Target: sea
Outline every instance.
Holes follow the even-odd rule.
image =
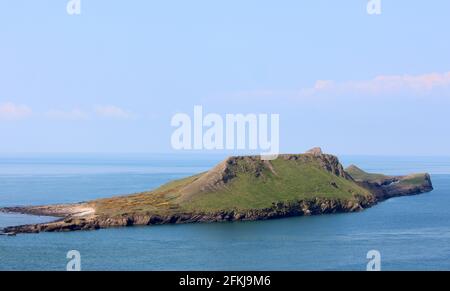
[[[0,236],[0,270],[54,270],[65,271],[70,260],[66,257],[70,250],[79,251],[82,270],[291,270],[365,270],[372,259],[367,254],[374,249],[380,256],[380,270],[450,270],[450,157],[344,156],[339,159],[345,166],[355,164],[367,171],[401,175],[416,172],[430,172],[435,190],[421,195],[390,199],[362,212],[354,213],[278,219],[267,221],[125,227],[98,230],[58,233],[20,234],[16,236]],[[208,170],[225,157],[218,155],[143,155],[54,154],[31,155],[0,156],[0,207],[23,205],[36,205],[77,202],[152,189],[171,180],[180,178]],[[0,214],[0,227],[49,221],[54,218],[14,214]]]

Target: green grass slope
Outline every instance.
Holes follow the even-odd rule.
[[[345,170],[354,180],[359,181],[364,181],[377,182],[379,183],[385,180],[390,178],[391,177],[382,174],[370,173],[368,173],[356,166],[355,165],[351,165]]]
[[[356,195],[361,196],[370,196],[370,192],[356,184],[346,173],[336,157],[329,155],[300,154],[302,155],[281,155],[278,159],[271,161],[261,161],[259,157],[232,157],[224,161],[208,172],[169,183],[153,191],[126,196],[97,200],[90,203],[96,210],[96,214],[114,215],[147,213],[159,214],[225,211],[232,210],[240,210],[263,209],[269,207],[278,202],[287,202],[320,198],[335,199],[345,201],[354,200]]]

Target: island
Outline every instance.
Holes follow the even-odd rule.
[[[368,173],[353,165],[345,169],[336,156],[323,153],[320,148],[315,148],[303,154],[284,154],[273,160],[263,160],[258,156],[239,156],[227,158],[209,171],[171,182],[151,191],[72,204],[0,208],[1,212],[6,212],[59,217],[54,222],[5,227],[3,233],[30,233],[64,231],[87,230],[124,226],[243,221],[265,220],[284,217],[317,215],[360,211],[392,197],[420,194],[433,190],[430,175],[426,173],[401,176],[392,176]]]

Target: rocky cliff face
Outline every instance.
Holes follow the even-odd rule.
[[[419,183],[409,183],[407,182],[410,176],[389,177],[381,182],[365,181],[357,181],[355,182],[371,191],[379,202],[386,200],[390,198],[402,196],[407,196],[420,194],[432,191],[433,187],[431,180],[430,174],[416,174],[414,178],[422,181]]]
[[[391,176],[380,174],[372,174],[366,172],[354,165],[352,165],[346,169],[347,173],[351,176],[354,181],[363,187],[370,190],[378,201],[382,201],[394,197],[419,194],[432,191],[433,189],[430,175],[426,173],[401,176]]]

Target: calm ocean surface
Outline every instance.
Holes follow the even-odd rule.
[[[31,234],[12,237],[0,236],[0,270],[65,270],[67,262],[66,253],[70,250],[80,250],[82,270],[365,270],[367,262],[366,253],[373,249],[381,251],[382,270],[450,270],[450,157],[369,157],[347,156],[340,159],[346,166],[354,162],[365,170],[393,174],[404,174],[412,172],[431,172],[435,191],[417,196],[391,199],[361,213],[292,218],[258,222],[176,225],[145,227],[119,228],[84,232]],[[0,207],[18,205],[32,205],[75,202],[151,189],[170,180],[207,170],[222,159],[217,156],[172,157],[168,155],[140,156],[33,156],[0,157]],[[49,218],[0,214],[0,227],[11,225],[44,221]]]

